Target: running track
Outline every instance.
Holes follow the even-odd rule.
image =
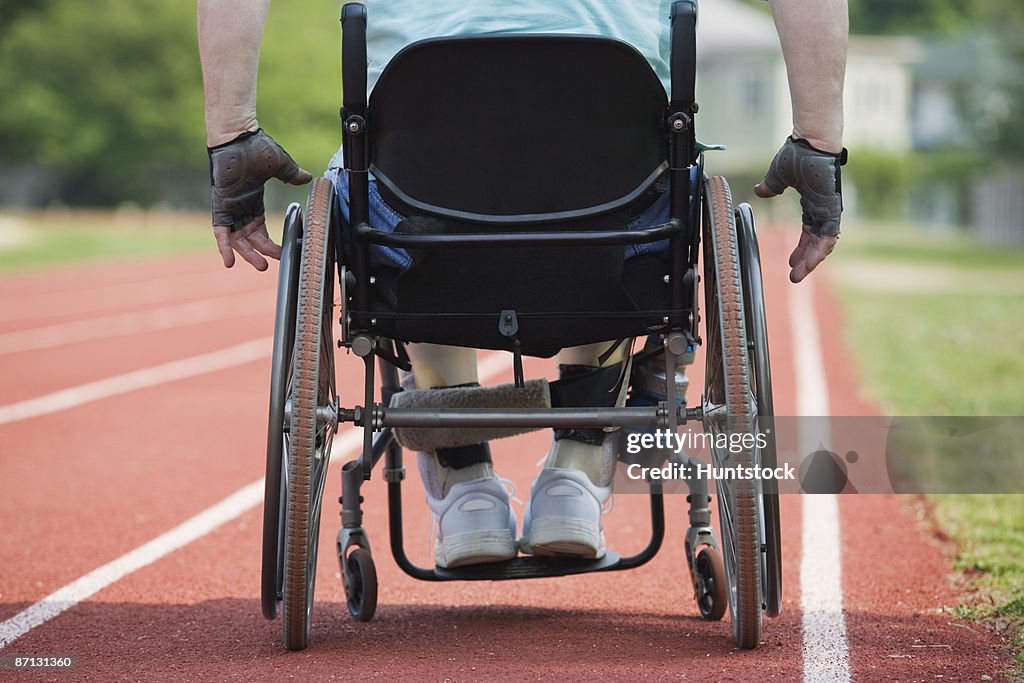
[[[428,584],[406,577],[392,562],[387,545],[385,491],[378,473],[366,490],[366,521],[380,576],[380,604],[374,621],[356,625],[346,615],[334,552],[340,482],[333,471],[325,495],[313,644],[302,653],[287,653],[280,644],[280,623],[261,618],[258,595],[263,461],[275,273],[258,274],[241,265],[224,272],[214,251],[202,256],[71,267],[0,279],[0,655],[78,655],[78,668],[70,672],[0,673],[2,680],[209,680],[386,678],[412,680],[652,678],[703,681],[936,681],[978,681],[983,674],[998,677],[1009,662],[998,639],[942,609],[959,603],[947,558],[916,518],[914,499],[893,496],[783,497],[786,598],[782,617],[766,622],[762,647],[751,652],[734,649],[727,622],[702,622],[692,599],[682,551],[686,503],[671,496],[665,548],[650,564],[630,572],[522,582]],[[786,234],[767,231],[762,236],[777,414],[869,415],[875,408],[861,399],[853,367],[842,346],[842,324],[824,272],[797,289],[786,281]],[[540,433],[494,444],[499,472],[517,483],[523,499],[549,437]],[[646,498],[621,494],[607,522],[610,547],[634,553],[647,538]],[[428,563],[428,520],[412,457],[408,459],[406,545],[415,560]],[[341,386],[359,385],[360,363],[339,359]],[[492,382],[509,379],[510,364],[492,357],[487,362]],[[356,441],[342,432],[336,440],[335,462],[350,454]],[[531,361],[527,372],[551,374],[551,362]],[[342,389],[347,405],[357,401],[354,390]]]

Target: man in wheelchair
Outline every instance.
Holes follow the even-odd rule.
[[[416,441],[420,469],[429,504],[440,524],[434,560],[439,568],[450,568],[512,559],[518,553],[600,559],[605,553],[602,512],[610,496],[617,454],[601,428],[558,428],[532,488],[520,539],[505,484],[495,473],[487,440],[471,440],[440,430],[422,430],[436,436]],[[217,245],[226,267],[232,267],[236,253],[259,271],[269,267],[264,257],[279,258],[281,252],[266,230],[262,197],[264,182],[273,177],[297,185],[311,179],[256,122],[255,88],[259,46],[269,0],[198,0],[199,38],[206,99],[206,123],[211,169],[213,221]],[[776,155],[755,193],[767,199],[793,186],[801,196],[804,229],[789,259],[791,281],[800,282],[823,261],[837,243],[842,206],[839,168],[846,161],[842,143],[842,96],[847,34],[846,0],[805,3],[798,0],[770,0],[788,70],[794,115],[793,132]],[[366,22],[367,90],[372,93],[386,68],[405,47],[436,36],[555,34],[608,36],[632,45],[647,61],[666,92],[674,87],[665,31],[669,3],[653,0],[627,3],[587,0],[576,2],[455,2],[407,3],[368,0],[370,21]],[[564,406],[621,406],[625,399],[631,339],[562,348],[558,356]],[[491,391],[488,406],[502,404],[504,388],[479,389],[475,349],[417,342],[408,346],[413,372],[405,381],[408,401],[436,400],[463,407],[482,391]],[[417,206],[381,173],[368,181],[369,206],[359,208],[377,233],[427,235],[457,225],[415,215]],[[662,166],[614,215],[636,231],[670,222],[671,192],[666,188],[668,172]],[[343,148],[331,161],[326,175],[333,185],[344,241],[352,231],[348,151]],[[388,246],[385,240],[369,247],[370,267],[401,273],[420,264],[418,250]],[[586,281],[588,267],[597,281],[602,260],[584,258],[563,247],[566,271]],[[640,259],[668,241],[628,246],[626,254]],[[539,190],[547,192],[580,183],[572,173]],[[458,258],[449,256],[434,262],[461,268]],[[510,257],[512,265],[528,272],[533,264]]]
[[[218,246],[226,267],[233,265],[235,252],[260,271],[268,267],[263,256],[277,257],[280,249],[268,236],[263,214],[262,185],[271,176],[298,185],[311,179],[256,123],[255,88],[259,44],[269,0],[200,1],[197,5],[206,97],[206,120],[213,181],[213,219]],[[841,201],[837,184],[842,126],[841,100],[845,49],[845,0],[809,4],[793,0],[771,2],[789,72],[794,110],[794,129],[755,191],[762,197],[774,196],[793,186],[801,193],[805,225],[790,259],[792,281],[799,282],[829,254],[837,241]],[[580,3],[483,3],[452,3],[448,9],[433,3],[370,2],[373,19],[368,25],[369,90],[399,49],[415,41],[440,35],[529,32],[610,35],[638,47],[668,89],[668,63],[662,49],[663,10],[658,2],[614,3],[594,0]],[[609,497],[614,461],[604,454],[602,430],[555,430],[553,445],[534,484],[524,528],[522,550],[541,554],[566,553],[596,558],[604,553],[600,511]],[[436,559],[441,567],[511,558],[516,554],[515,523],[505,487],[494,473],[487,442],[420,454],[420,467],[431,507],[441,520]],[[465,387],[477,384],[474,350],[425,344],[409,348],[417,388]],[[593,371],[622,361],[621,345],[609,357],[607,343],[567,349],[559,355],[560,374],[592,375],[599,384],[608,374]],[[386,203],[371,180],[371,214],[374,227],[393,231],[405,217]],[[634,210],[642,225],[656,224],[668,220],[667,194],[662,192]],[[327,170],[342,199],[348,195],[341,150]],[[411,262],[404,249],[380,248],[375,258],[404,268]]]

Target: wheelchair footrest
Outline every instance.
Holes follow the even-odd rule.
[[[441,411],[448,409],[475,408],[530,408],[545,409],[551,407],[550,389],[546,380],[536,379],[526,382],[524,388],[508,384],[491,387],[471,386],[421,390],[407,390],[396,393],[391,401],[391,407],[429,409]],[[394,433],[396,438],[403,447],[417,451],[435,451],[440,448],[454,448],[517,435],[536,430],[532,428],[428,428],[395,428]]]
[[[607,552],[603,558],[595,560],[567,557],[543,556],[520,556],[504,562],[481,564],[449,569],[437,567],[433,570],[439,580],[503,580],[554,577],[608,570],[618,566],[621,557],[615,552]]]

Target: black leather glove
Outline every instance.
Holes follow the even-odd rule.
[[[228,226],[233,233],[251,223],[264,214],[264,183],[274,177],[289,184],[303,184],[311,179],[310,174],[299,167],[286,151],[261,129],[254,132],[245,133],[230,142],[208,149],[210,162],[212,222],[216,226]]]
[[[827,153],[812,146],[806,140],[789,137],[773,160],[764,178],[763,184],[775,194],[780,194],[788,187],[793,187],[801,194],[802,221],[816,236],[834,236],[840,234],[840,219],[843,208],[841,178],[841,167],[847,162],[847,151],[845,147],[840,154]]]

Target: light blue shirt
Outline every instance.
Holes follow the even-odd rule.
[[[368,91],[372,89],[385,66],[400,49],[415,41],[433,37],[490,33],[555,33],[599,35],[620,39],[636,48],[649,62],[665,88],[669,92],[670,0],[526,0],[364,0],[367,8]]]

